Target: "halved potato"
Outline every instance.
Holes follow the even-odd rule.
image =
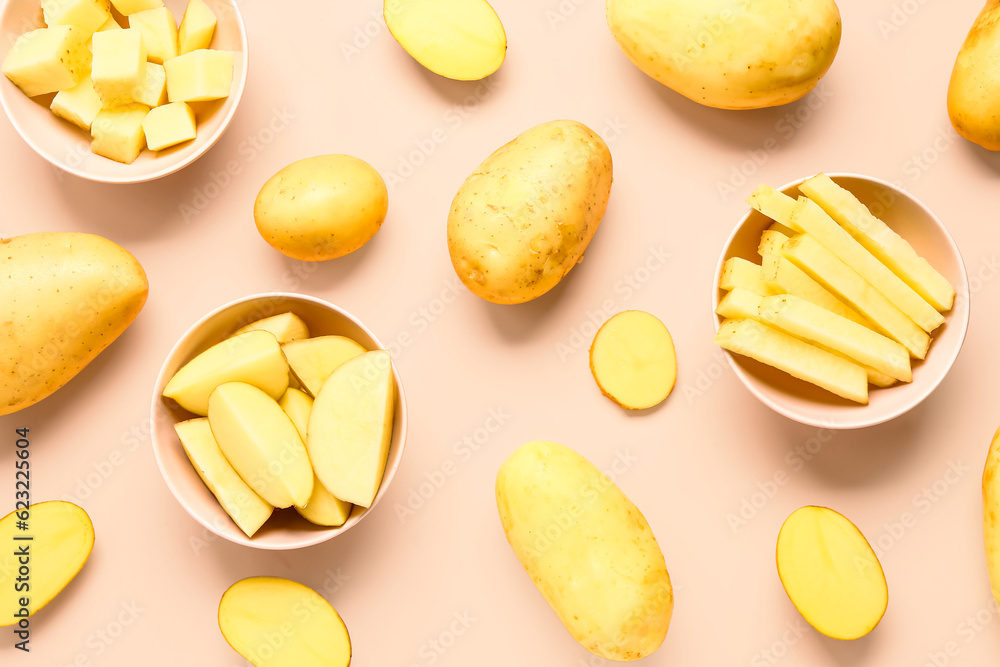
[[[352,652],[350,636],[342,619],[329,602],[309,587],[287,579],[271,577],[251,577],[234,583],[222,596],[218,611],[219,628],[229,645],[256,667],[347,667],[351,664]]]
[[[603,394],[622,407],[636,410],[650,408],[665,400],[672,390],[676,380],[677,362],[673,341],[668,330],[658,318],[644,311],[632,310],[619,313],[605,322],[596,334],[590,350],[590,366],[592,374]]]

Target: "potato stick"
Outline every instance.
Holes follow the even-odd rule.
[[[768,228],[768,230],[778,232],[788,237],[794,236],[796,232],[789,227],[778,222],[773,222]]]
[[[862,404],[868,404],[868,385],[866,372],[859,366],[802,341],[765,324],[749,319],[724,321],[713,340],[727,351],[747,356],[832,392],[837,395]]]
[[[782,256],[778,256],[771,259],[764,260],[762,264],[762,278],[773,287],[784,293],[792,294],[811,302],[817,305],[869,328],[874,327],[869,321],[788,260]]]
[[[793,231],[793,233],[800,233],[804,230],[797,228],[792,220],[792,215],[796,202],[795,198],[786,195],[767,185],[759,185],[746,201],[750,206],[782,226]],[[794,234],[785,234],[789,236]]]
[[[795,225],[811,235],[882,293],[898,308],[929,334],[944,322],[944,317],[934,308],[856,240],[817,204],[806,197],[800,197],[792,213],[792,219]]]
[[[931,266],[927,260],[917,254],[910,244],[869,211],[852,193],[838,185],[824,174],[820,174],[800,184],[799,189],[821,207],[866,248],[923,298],[940,311],[950,310],[954,304],[955,290],[948,280]]]
[[[780,293],[765,282],[761,276],[761,266],[740,257],[731,257],[724,262],[720,285],[721,289],[728,290],[739,287],[758,293],[763,296]]]

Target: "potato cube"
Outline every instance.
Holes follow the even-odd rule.
[[[181,102],[175,102],[151,109],[142,122],[148,148],[157,151],[195,138],[197,133],[195,116],[193,111],[187,103]]]
[[[168,98],[170,102],[185,101],[204,101],[227,97],[230,91],[233,75],[233,52],[205,49],[199,49],[172,59],[164,64],[166,70]]]
[[[162,0],[111,0],[111,3],[118,12],[125,16],[129,16],[137,12],[165,6]]]
[[[42,5],[44,22],[49,27],[60,25],[73,25],[78,27],[84,32],[89,35],[98,30],[111,16],[110,11],[97,0],[43,0]]]
[[[20,36],[3,62],[2,72],[29,97],[33,97],[74,87],[87,72],[91,55],[86,45],[88,36],[79,27],[65,25],[31,31]]]
[[[202,0],[189,0],[179,28],[178,38],[179,42],[179,54],[184,54],[196,50],[209,48],[217,25],[217,20],[214,14]]]
[[[133,13],[128,17],[129,27],[141,30],[148,60],[155,63],[161,64],[165,61],[178,55],[178,34],[176,22],[169,9],[163,7]]]
[[[146,67],[146,55],[141,31],[132,28],[116,31],[112,30],[94,34],[92,43],[94,52],[91,77],[96,91],[100,97],[104,108],[112,108],[132,103],[142,92],[145,83]]]
[[[139,104],[131,104],[109,109],[101,109],[91,126],[91,149],[93,153],[127,164],[131,163],[137,158],[145,144],[145,138],[142,122],[149,110],[146,106]]]
[[[166,78],[164,66],[155,63],[147,62],[146,66],[145,83],[142,91],[135,101],[150,107],[158,107],[166,102]]]
[[[75,87],[58,92],[52,101],[50,108],[55,115],[68,121],[86,130],[90,130],[93,121],[102,108],[101,100],[94,90],[90,77],[86,75]]]
[[[101,32],[111,30],[119,30],[123,27],[116,21],[114,17],[109,17],[108,20],[95,32]]]

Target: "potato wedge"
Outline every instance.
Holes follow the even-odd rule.
[[[592,374],[603,394],[623,408],[635,410],[647,409],[661,403],[672,391],[677,376],[677,360],[673,342],[669,332],[660,320],[645,311],[631,310],[616,314],[602,325],[595,336],[590,351],[590,366]]]
[[[246,325],[234,332],[233,336],[256,330],[263,330],[272,333],[280,344],[296,341],[309,338],[310,334],[308,327],[304,321],[294,313],[286,312],[257,320]],[[201,0],[192,0],[196,3]]]
[[[335,369],[347,360],[365,353],[366,349],[355,341],[344,336],[328,335],[293,341],[282,346],[282,351],[292,372],[301,385],[311,396],[316,397],[325,381]]]

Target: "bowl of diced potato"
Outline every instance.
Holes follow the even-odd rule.
[[[218,141],[234,116],[247,81],[247,34],[236,0],[8,0],[0,10],[0,60],[4,76],[0,78],[0,102],[16,131],[35,151],[55,167],[85,179],[109,183],[137,183],[164,177],[195,161]]]
[[[321,299],[300,294],[266,293],[239,299],[215,309],[191,326],[167,355],[155,385],[151,403],[152,447],[160,472],[179,505],[207,531],[235,543],[261,549],[282,550],[316,545],[343,533],[365,519],[386,493],[402,458],[406,434],[406,402],[400,377],[388,351],[358,318]]]
[[[801,423],[832,429],[860,428],[886,422],[914,408],[940,384],[959,355],[969,324],[969,286],[962,254],[941,220],[916,198],[891,183],[859,174],[820,174],[776,188],[761,184],[747,199],[749,209],[729,237],[719,261],[712,294],[717,343],[725,350],[732,369],[753,395],[776,412]]]

